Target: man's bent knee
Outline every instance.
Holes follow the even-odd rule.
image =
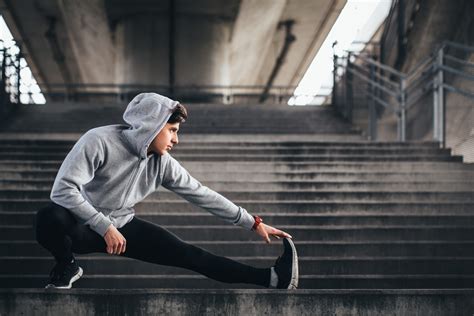
[[[52,202],[45,207],[37,211],[35,218],[35,226],[37,238],[38,239],[40,233],[45,230],[48,231],[52,229],[59,229],[66,226],[73,220],[72,215],[69,210],[58,205]]]

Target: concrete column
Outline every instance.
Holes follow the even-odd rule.
[[[231,76],[231,81],[233,85],[252,85],[256,83],[260,71],[264,62],[264,57],[267,56],[267,52],[270,47],[284,8],[286,4],[286,0],[242,0],[234,27],[231,44],[230,62],[231,66],[230,72]]]
[[[116,83],[138,84],[168,85],[168,80],[169,73],[168,69],[169,57],[168,59],[169,32],[168,17],[163,14],[135,15],[125,18],[117,23],[115,32],[116,38],[117,53],[116,72]]]
[[[83,0],[79,1],[69,0],[57,0],[61,15],[64,22],[74,55],[78,62],[79,71],[81,78],[72,81],[77,81],[89,83],[110,83],[114,82],[114,67],[115,57],[113,44],[103,0]]]
[[[183,15],[177,17],[176,36],[176,85],[228,85],[230,76],[229,71],[229,42],[231,30],[233,22],[226,19],[210,19],[205,16],[197,16]]]

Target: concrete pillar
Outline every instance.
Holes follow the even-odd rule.
[[[175,59],[175,86],[206,85],[225,85],[229,83],[229,41],[232,24],[231,20],[211,19],[205,16],[182,15],[178,12],[176,17],[174,49]],[[117,23],[116,31],[117,57],[116,69],[117,83],[127,83],[161,85],[167,86],[169,82],[169,32],[168,15],[137,15],[125,18]]]
[[[77,78],[74,82],[99,83],[110,83],[114,82],[114,67],[115,57],[113,44],[103,0],[83,0],[79,1],[69,0],[56,0],[62,16],[74,55],[78,62],[79,71],[81,78]]]
[[[232,85],[254,85],[256,82],[267,52],[270,47],[284,8],[286,4],[286,0],[242,0],[232,35],[230,59],[231,69],[230,68],[231,80]]]
[[[115,34],[117,50],[116,75],[116,82],[119,83],[162,85],[167,86],[169,74],[168,68],[169,60],[168,56],[169,34],[168,18],[164,15],[153,15],[135,15],[125,18],[117,23]]]
[[[176,85],[226,85],[230,84],[229,64],[230,42],[230,36],[233,23],[231,20],[214,18],[210,19],[205,16],[194,16],[185,15],[177,17],[176,36]]]

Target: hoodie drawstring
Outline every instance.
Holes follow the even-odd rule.
[[[146,186],[148,186],[148,175],[147,170],[148,160],[146,157],[145,170],[145,176]]]

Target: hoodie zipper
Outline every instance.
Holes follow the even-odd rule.
[[[127,192],[126,192],[124,200],[122,204],[119,209],[122,209],[126,203],[128,199],[130,192],[134,185],[136,181],[137,176],[136,176],[140,168],[140,165],[142,160],[143,159],[139,158],[138,165],[134,171],[133,175],[132,176],[129,181],[129,184],[131,181],[131,185],[129,185]]]

